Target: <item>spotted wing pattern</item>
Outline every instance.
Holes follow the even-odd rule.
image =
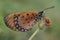
[[[10,28],[14,30],[23,31],[27,31],[31,29],[32,29],[32,25],[34,25],[35,19],[34,21],[35,16],[39,13],[37,12],[17,12],[19,13],[14,13],[7,16],[5,16],[4,20],[6,25]]]

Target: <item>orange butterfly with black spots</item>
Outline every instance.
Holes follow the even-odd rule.
[[[43,12],[48,9],[52,8],[54,7],[50,7],[48,8],[47,8],[40,12],[19,12],[10,14],[4,17],[5,24],[10,28],[14,30],[16,30],[24,32],[32,29],[32,26],[41,20],[42,20],[43,17],[44,21],[45,23],[46,21],[46,25],[49,24],[50,24],[50,20],[48,18],[48,21],[45,17],[44,13]]]

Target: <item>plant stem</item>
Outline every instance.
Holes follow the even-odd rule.
[[[39,23],[37,23],[39,28],[37,28],[37,30],[32,34],[28,40],[32,40],[34,36],[38,33],[40,29],[43,28],[43,23],[37,22]],[[41,27],[42,28],[40,28],[40,27]]]
[[[35,35],[39,32],[39,27],[31,36],[28,40],[32,40]]]

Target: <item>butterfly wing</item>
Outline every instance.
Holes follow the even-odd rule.
[[[34,19],[37,14],[37,12],[22,12],[20,13],[19,11],[18,13],[12,14],[9,15],[4,18],[6,25],[7,25],[12,29],[17,30],[15,29],[22,31],[27,31],[31,29],[33,24],[34,24]]]

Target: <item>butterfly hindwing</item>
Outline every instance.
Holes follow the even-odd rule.
[[[4,19],[7,26],[12,29],[20,31],[27,31],[31,29],[33,24],[34,24],[34,19],[37,14],[37,12],[20,12],[12,14],[11,14],[5,17]]]

